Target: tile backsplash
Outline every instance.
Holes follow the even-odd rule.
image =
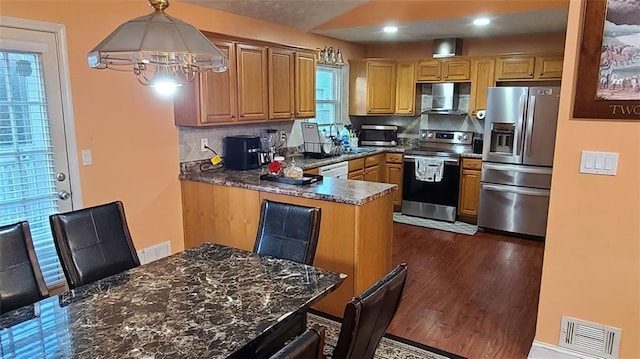
[[[398,136],[401,138],[417,138],[419,129],[450,130],[461,131],[471,131],[479,133],[483,133],[484,121],[465,115],[452,115],[423,114],[414,116],[351,116],[351,122],[358,128],[363,124],[380,124],[395,125],[399,127]],[[422,84],[417,86],[420,93],[420,103],[417,105],[416,112],[419,112],[430,107],[432,101],[431,84]],[[470,90],[470,83],[461,83],[459,90],[459,99],[458,108],[465,112],[469,112]]]
[[[292,122],[271,122],[269,123],[248,124],[224,126],[202,127],[186,127],[178,126],[179,142],[179,154],[180,162],[188,162],[212,158],[212,153],[209,151],[204,152],[200,150],[201,139],[208,139],[208,145],[220,155],[224,157],[223,146],[224,137],[236,135],[251,135],[260,136],[262,129],[273,129],[286,132],[287,136],[291,133],[293,124]]]

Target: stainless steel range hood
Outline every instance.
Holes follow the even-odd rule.
[[[458,109],[459,97],[459,83],[432,83],[432,101],[431,108],[424,111],[421,113],[431,114],[454,115],[464,115],[467,113]],[[462,39],[456,38],[447,38],[443,39],[433,39],[433,50],[432,57],[437,58],[441,58],[450,57],[462,54]]]
[[[432,100],[431,107],[420,113],[425,114],[457,115],[465,115],[465,112],[458,109],[459,99],[459,83],[434,83],[432,86]]]

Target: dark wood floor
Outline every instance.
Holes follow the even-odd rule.
[[[393,263],[407,262],[409,271],[403,300],[395,317],[388,330],[389,333],[469,358],[506,358],[511,359],[526,358],[534,336],[538,302],[544,244],[540,241],[528,240],[481,232],[473,236],[469,236],[395,223]]]

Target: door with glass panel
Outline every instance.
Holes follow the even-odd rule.
[[[58,52],[54,33],[11,28],[2,26],[0,30],[0,225],[26,220],[29,222],[37,256],[47,284],[51,286],[62,282],[64,277],[61,271],[52,238],[48,218],[50,214],[72,210],[71,189],[65,134],[62,97],[58,66]]]

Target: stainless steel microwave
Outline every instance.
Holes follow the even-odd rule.
[[[398,126],[392,125],[362,125],[359,137],[359,146],[397,146],[397,138]]]

